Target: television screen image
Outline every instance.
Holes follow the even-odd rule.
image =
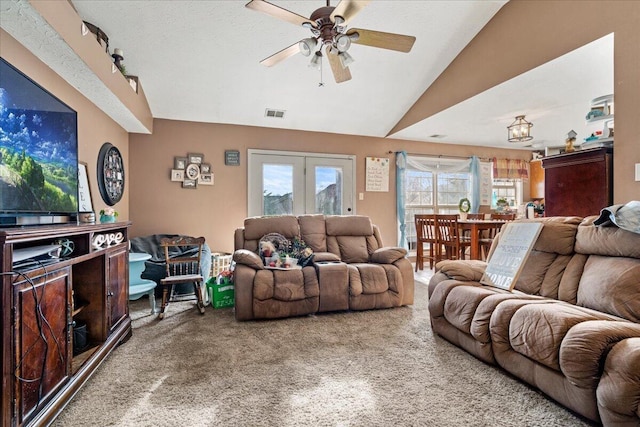
[[[2,224],[22,223],[21,218],[27,218],[24,223],[45,223],[68,222],[71,215],[77,215],[78,197],[78,164],[77,113],[5,61],[0,58],[0,217]]]

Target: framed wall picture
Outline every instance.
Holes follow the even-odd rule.
[[[112,206],[120,201],[123,195],[125,186],[125,177],[124,162],[121,154],[117,147],[108,142],[103,144],[99,152],[97,165],[98,185],[103,200],[108,206]]]
[[[174,169],[178,169],[182,170],[186,169],[186,167],[188,163],[188,159],[185,157],[175,157],[174,160]]]
[[[226,150],[225,153],[225,165],[239,166],[240,164],[240,152],[237,150]]]
[[[200,166],[200,172],[203,174],[208,174],[212,172],[211,164],[209,163],[202,163]]]
[[[200,169],[199,164],[191,163],[190,162],[185,170],[185,178],[188,179],[193,180],[197,180],[200,176]]]
[[[211,173],[202,173],[204,174],[200,174],[199,180],[199,184],[202,185],[213,185],[214,183],[214,175]]]
[[[87,164],[83,162],[79,162],[78,167],[78,212],[82,213],[93,212],[91,193],[88,179],[87,170]]]
[[[184,181],[184,173],[185,171],[181,169],[172,169],[171,172],[171,181],[178,182]]]
[[[198,184],[198,180],[184,179],[182,183],[182,187],[184,188],[191,189],[196,189]]]
[[[204,155],[205,154],[199,153],[188,153],[187,157],[188,159],[188,164],[199,164],[203,163]]]

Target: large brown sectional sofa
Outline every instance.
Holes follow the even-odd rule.
[[[384,247],[377,227],[366,216],[343,216],[304,215],[292,216],[253,217],[245,219],[244,226],[235,231],[234,273],[235,293],[235,316],[237,320],[270,319],[341,310],[361,310],[396,307],[413,304],[414,292],[413,270],[405,249],[397,247]],[[280,270],[266,268],[259,254],[259,242],[266,234],[277,233],[288,239],[301,238],[314,252],[313,264],[299,269]]]
[[[438,264],[429,285],[429,305],[432,327],[436,333],[487,363],[497,365],[584,417],[607,426],[640,426],[640,235],[614,227],[594,226],[595,217],[555,217],[532,220],[543,222],[543,228],[512,292],[481,285],[479,281],[486,266],[483,261],[444,261]]]

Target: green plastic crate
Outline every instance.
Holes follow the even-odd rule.
[[[216,278],[210,278],[206,284],[210,302],[214,308],[234,307],[234,285],[232,282],[216,283]]]

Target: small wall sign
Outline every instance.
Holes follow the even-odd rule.
[[[225,150],[225,165],[235,166],[239,166],[240,164],[240,152],[236,150]]]

